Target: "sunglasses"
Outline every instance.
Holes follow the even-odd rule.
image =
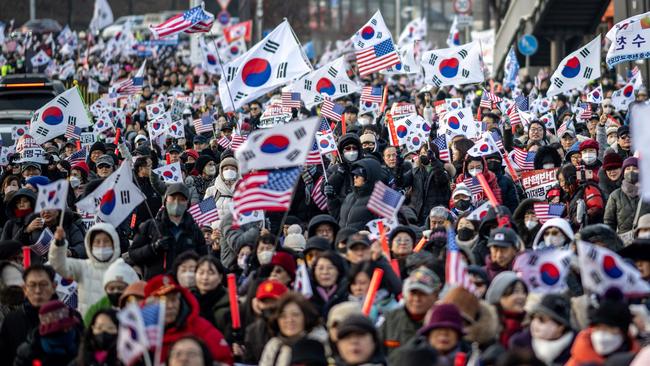
[[[345,147],[344,146],[344,151],[351,151],[355,150],[356,152],[357,148],[355,146],[349,145]]]

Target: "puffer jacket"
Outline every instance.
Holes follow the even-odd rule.
[[[605,208],[605,212],[603,222],[617,232],[617,234],[621,234],[633,229],[634,221],[633,223],[637,211],[637,207],[640,199],[640,195],[633,198],[624,193],[622,189],[618,188],[610,195]],[[650,206],[642,201],[638,217],[642,216],[646,213],[650,212]]]
[[[16,217],[14,210],[16,207],[17,202],[20,197],[25,197],[30,200],[32,209],[35,207],[36,195],[31,189],[21,189],[16,192],[13,195],[5,205],[5,213],[7,217],[7,220],[4,224],[0,238],[0,240],[8,240],[10,239],[19,240],[27,218],[29,216],[21,217],[23,218]]]
[[[353,167],[359,166],[365,169],[366,175],[366,181],[362,187],[355,187],[353,191],[347,195],[341,207],[339,219],[339,227],[348,227],[357,230],[362,230],[368,222],[378,217],[368,210],[367,205],[375,185],[381,175],[381,166],[375,159],[369,158],[367,159],[362,159],[356,162]]]
[[[497,178],[495,174],[488,170],[486,161],[482,158],[482,173],[485,178],[497,201],[499,205],[503,204],[503,201],[500,187],[498,183]],[[467,168],[469,161],[470,160],[466,159],[463,164],[463,170],[456,178],[455,184],[451,187],[452,193],[458,183],[462,183],[466,179],[472,178],[469,174]],[[476,194],[472,194],[472,202],[478,202],[482,200],[487,199],[487,195],[481,189],[481,192]],[[450,206],[451,206],[451,202],[448,202]]]
[[[87,254],[85,249],[84,238],[85,232],[82,220],[79,214],[68,209],[66,209],[63,222],[63,226],[68,244],[68,249],[70,249],[74,258],[87,258]],[[40,237],[43,231],[42,229],[37,229],[28,234],[25,230],[32,221],[41,216],[35,212],[26,217],[25,223],[18,234],[18,240],[22,242],[25,245],[32,245],[36,243]],[[59,224],[59,220],[57,219],[55,224],[49,228],[53,234]]]
[[[235,190],[236,180],[233,185],[229,187],[223,180],[221,175],[218,175],[213,185],[207,188],[204,199],[210,197],[214,197],[220,218],[224,218],[226,214],[230,212],[229,205],[232,200]],[[237,180],[242,178],[238,176]],[[218,226],[219,221],[217,221]]]
[[[105,294],[103,283],[103,277],[111,263],[120,258],[121,254],[118,235],[112,225],[105,223],[97,223],[90,228],[86,234],[85,239],[85,247],[88,254],[88,259],[84,259],[68,258],[66,254],[68,246],[67,240],[60,246],[53,240],[49,248],[49,261],[51,265],[61,276],[75,280],[78,284],[78,300],[79,310],[81,314],[85,314],[89,307],[99,301]],[[93,233],[104,232],[110,236],[113,244],[113,254],[108,261],[101,262],[92,255],[91,240]]]
[[[363,150],[359,138],[356,134],[348,133],[339,138],[338,143],[338,152],[343,162],[330,165],[327,170],[328,183],[334,188],[336,195],[332,197],[328,197],[328,208],[333,217],[339,217],[339,213],[343,200],[353,189],[353,178],[351,172],[353,163],[347,161],[343,156],[345,146],[352,145],[356,145],[359,156],[358,155],[357,162],[363,157]]]
[[[402,306],[385,314],[385,320],[379,329],[379,335],[383,342],[383,346],[386,354],[389,356],[392,351],[401,346],[406,344],[409,340],[415,336],[417,332],[423,325],[423,320],[417,321],[412,319],[408,314],[405,307]]]
[[[437,159],[432,159],[430,166],[425,167],[421,166],[417,167],[412,170],[413,181],[412,190],[410,196],[409,206],[414,208],[418,216],[418,222],[421,224],[425,222],[431,208],[440,205],[447,207],[451,196],[450,183],[450,177],[441,161]]]

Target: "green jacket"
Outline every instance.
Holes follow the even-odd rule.
[[[85,327],[87,327],[91,325],[92,320],[96,313],[100,311],[100,310],[111,309],[112,306],[107,296],[104,296],[97,302],[91,306],[89,308],[85,314],[83,319]]]
[[[385,316],[385,320],[379,330],[380,336],[383,342],[385,354],[388,355],[397,348],[405,344],[416,335],[418,329],[423,326],[423,321],[416,321],[411,319],[406,310],[403,306],[386,313]]]

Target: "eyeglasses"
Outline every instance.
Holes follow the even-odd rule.
[[[258,107],[251,107],[250,110],[252,111],[256,111],[261,109]]]
[[[344,151],[350,151],[355,150],[356,152],[357,148],[355,146],[349,145],[344,147]]]
[[[44,281],[40,282],[31,282],[26,284],[26,288],[31,291],[38,289],[45,289],[51,286],[51,283]]]

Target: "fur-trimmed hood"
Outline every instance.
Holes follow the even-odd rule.
[[[471,325],[464,328],[466,334],[464,339],[472,343],[477,342],[481,347],[486,346],[496,341],[501,329],[496,309],[495,307],[482,300],[479,303],[478,319]]]

